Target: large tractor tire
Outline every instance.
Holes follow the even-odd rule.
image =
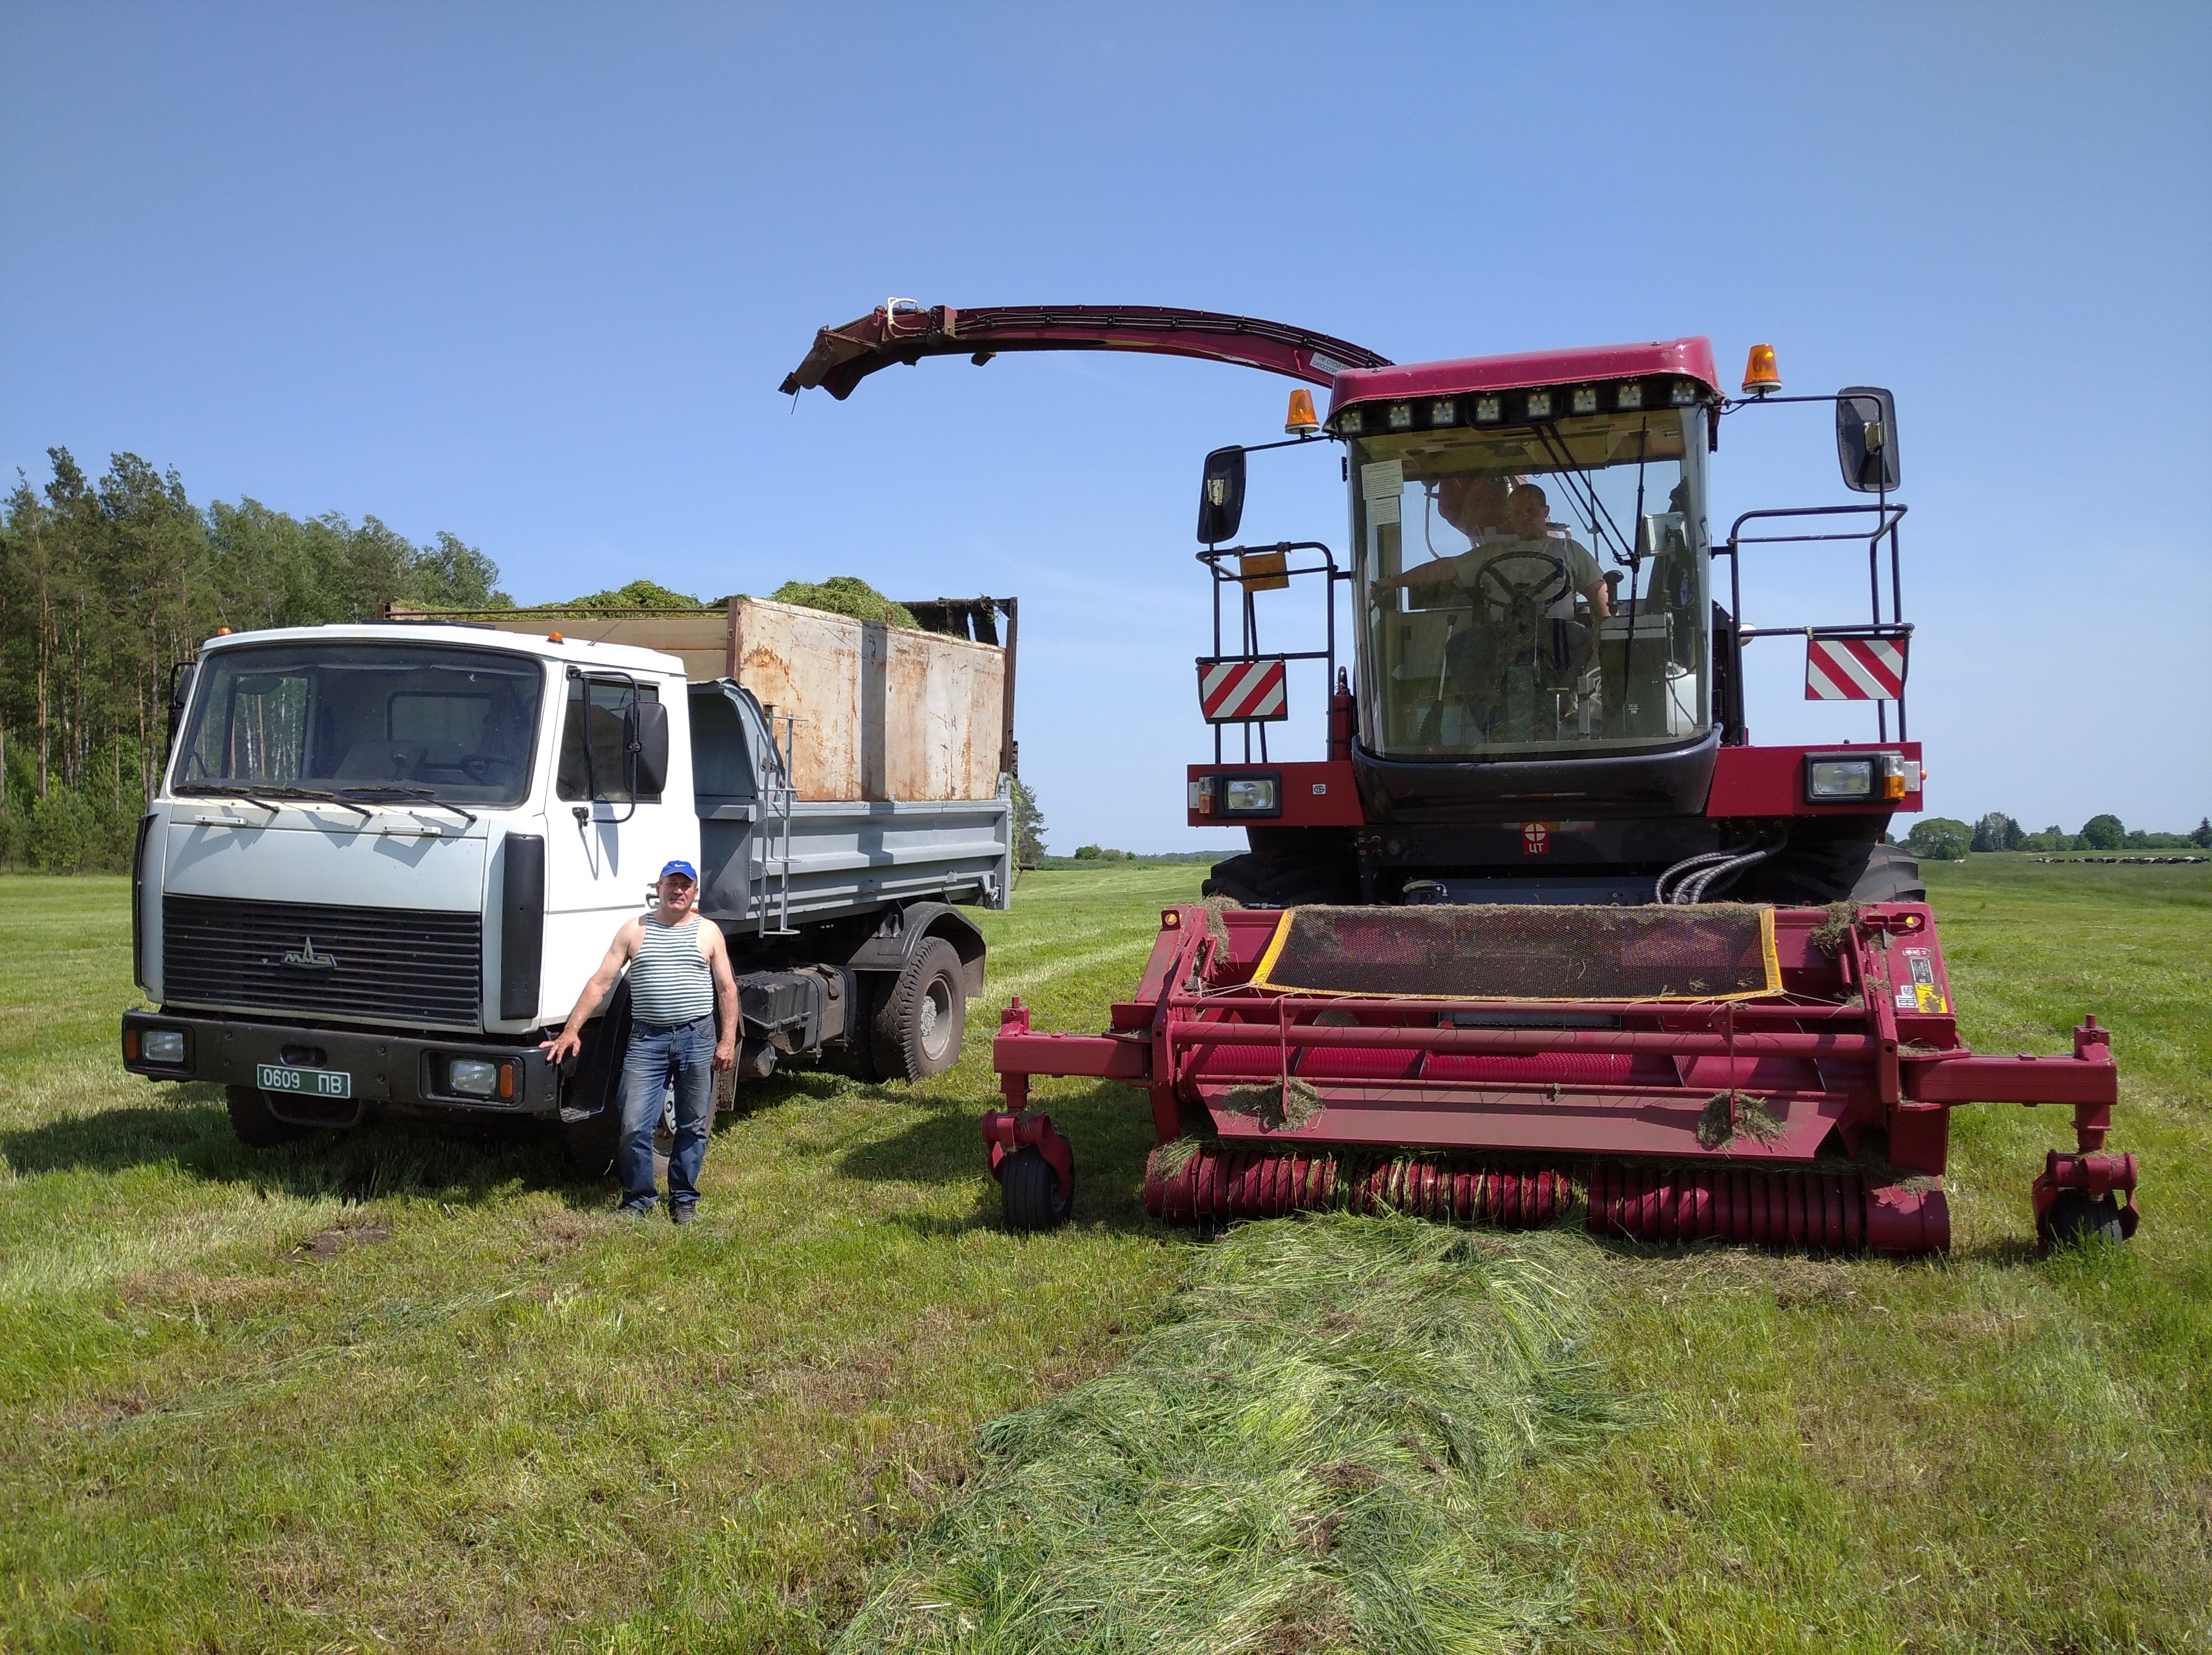
[[[270,1148],[300,1139],[310,1130],[278,1119],[270,1109],[265,1094],[255,1087],[234,1084],[225,1088],[228,1113],[234,1133],[240,1142],[252,1148]]]
[[[1346,886],[1346,870],[1332,858],[1264,852],[1246,852],[1213,865],[1201,888],[1204,896],[1224,897],[1248,908],[1281,908],[1346,902],[1352,899]]]
[[[874,1065],[881,1079],[918,1080],[948,1070],[959,1058],[964,1037],[965,991],[961,959],[952,945],[940,938],[931,938],[916,949],[900,974],[883,992],[875,1009],[871,1044]]]
[[[1793,844],[1757,868],[1741,897],[1789,906],[1817,906],[1833,902],[1925,902],[1926,890],[1915,856],[1900,847],[1863,841],[1832,840]],[[1738,891],[1729,891],[1723,898],[1737,897]]]

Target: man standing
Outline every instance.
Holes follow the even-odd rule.
[[[580,996],[561,1033],[542,1047],[556,1065],[580,1050],[580,1030],[628,968],[633,1027],[623,1070],[616,1167],[624,1189],[620,1211],[629,1216],[649,1217],[656,1204],[654,1142],[670,1077],[675,1078],[676,1135],[669,1165],[668,1198],[675,1223],[690,1222],[699,1197],[696,1184],[710,1126],[714,1071],[733,1067],[738,1023],[737,990],[724,939],[718,927],[702,922],[694,910],[698,887],[695,867],[680,859],[665,864],[657,882],[655,910],[620,927],[604,959]]]

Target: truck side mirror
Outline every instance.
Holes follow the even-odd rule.
[[[1212,452],[1206,458],[1196,538],[1210,546],[1233,539],[1238,532],[1245,490],[1245,450],[1233,446]]]
[[[1900,478],[1893,398],[1889,390],[1856,386],[1839,392],[1837,402],[1837,431],[1839,461],[1844,482],[1848,488],[1858,492],[1892,492],[1899,489]]]
[[[664,791],[669,769],[670,739],[666,707],[657,700],[633,700],[623,713],[623,743],[629,772],[629,791],[633,798],[658,798]]]
[[[177,662],[173,668],[167,715],[167,739],[172,746],[176,741],[195,678],[198,664],[197,660]]]

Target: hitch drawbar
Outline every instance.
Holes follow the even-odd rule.
[[[1826,909],[1463,910],[1453,916],[1407,909],[1168,910],[1141,982],[1098,1036],[1036,1032],[1018,999],[1004,1013],[994,1056],[1007,1106],[983,1123],[994,1175],[1010,1155],[1033,1147],[1053,1168],[1064,1209],[1073,1177],[1066,1139],[1028,1105],[1031,1075],[1115,1079],[1148,1093],[1157,1142],[1145,1177],[1148,1208],[1167,1222],[1211,1223],[1323,1207],[1413,1212],[1453,1222],[1550,1223],[1582,1202],[1593,1232],[1659,1241],[1700,1239],[1910,1255],[1946,1250],[1951,1234],[1944,1187],[1950,1110],[1970,1102],[2070,1107],[2077,1145],[2050,1154],[2031,1199],[2045,1243],[2090,1233],[2120,1241],[2136,1229],[2135,1157],[2105,1151],[2118,1087],[2108,1031],[2087,1018],[2069,1055],[1978,1056],[1963,1044],[1931,910],[1899,902]]]

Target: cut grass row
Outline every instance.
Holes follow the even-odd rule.
[[[568,1182],[551,1145],[382,1131],[258,1158],[232,1144],[211,1092],[125,1080],[112,1067],[113,1011],[130,996],[121,882],[0,880],[0,1330],[2,1647],[819,1648],[851,1615],[872,1577],[885,1594],[855,1635],[985,1648],[957,1622],[900,1622],[938,1552],[905,1547],[926,1522],[956,1537],[1029,1465],[1012,1426],[978,1458],[976,1428],[1105,1374],[1135,1349],[1123,1396],[1212,1304],[1224,1253],[1146,1226],[1135,1190],[1148,1129],[1137,1094],[1066,1080],[1038,1090],[1077,1144],[1076,1223],[1030,1240],[1000,1233],[973,1119],[989,1100],[985,1007],[960,1068],[922,1087],[865,1088],[818,1076],[777,1080],[717,1130],[700,1225],[637,1230],[604,1217],[605,1192]],[[2212,879],[2199,867],[2048,867],[1983,857],[1932,879],[1967,1036],[1984,1050],[2060,1050],[2083,1009],[2112,1022],[2126,1075],[2120,1147],[2144,1155],[2144,1231],[2124,1254],[2036,1258],[2025,1196],[2045,1147],[2071,1141],[2056,1111],[1967,1110],[1955,1131],[1954,1257],[1909,1266],[1543,1238],[1593,1284],[1577,1311],[1598,1388],[1633,1404],[1630,1429],[1512,1472],[1498,1498],[1522,1532],[1461,1522],[1491,1568],[1546,1558],[1576,1641],[1620,1648],[2193,1648],[2212,1635]],[[1164,902],[1188,897],[1200,871],[1118,869],[1026,877],[1014,912],[991,917],[994,1000],[1018,986],[1043,1027],[1091,1027],[1133,977]],[[1091,1561],[1094,1582],[1170,1591],[1173,1548]],[[1343,1600],[1316,1598],[1310,1646],[1393,1646]],[[1231,1397],[1248,1351],[1216,1375]]]

